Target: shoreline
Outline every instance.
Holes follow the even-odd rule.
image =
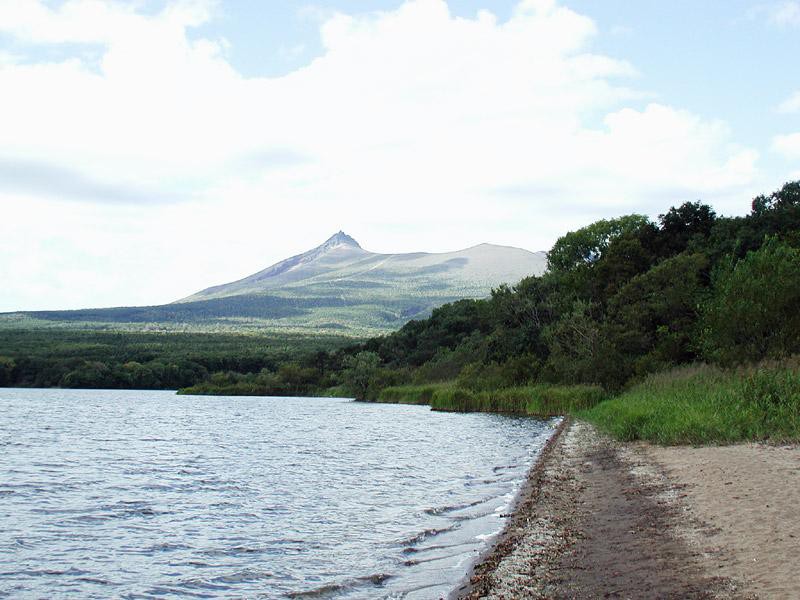
[[[620,444],[603,435],[587,423],[565,418],[531,469],[506,524],[493,543],[472,565],[468,575],[447,598],[471,600],[478,598],[615,598],[630,597],[742,599],[800,597],[800,577],[795,573],[796,551],[800,544],[800,448],[747,444],[717,447],[657,447],[646,444]]]
[[[491,544],[472,561],[466,574],[458,586],[448,595],[447,600],[459,600],[463,598],[471,598],[477,589],[478,580],[485,576],[484,571],[492,567],[513,541],[511,529],[513,523],[522,513],[525,504],[530,502],[541,488],[541,477],[550,456],[554,449],[558,444],[565,430],[569,428],[574,421],[572,416],[564,416],[551,436],[547,441],[529,470],[524,481],[510,506],[507,515],[510,519],[503,528],[494,538]]]

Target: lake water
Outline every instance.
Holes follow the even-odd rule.
[[[366,404],[334,399],[193,397],[164,392],[0,389],[0,598],[110,598],[229,597],[244,598],[438,598],[456,586],[490,536],[503,526],[503,516],[531,463],[551,433],[554,423],[492,415],[434,413],[426,407]]]

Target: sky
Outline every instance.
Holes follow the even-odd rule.
[[[597,220],[636,212],[655,218],[671,206],[700,199],[726,216],[747,213],[753,195],[770,192],[800,175],[800,0],[671,0],[491,0],[175,0],[0,0],[0,311],[142,305],[167,303],[209,286],[234,280],[317,245],[341,229],[375,252],[450,251],[485,242],[546,251],[559,236]]]

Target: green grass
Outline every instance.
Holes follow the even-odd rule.
[[[180,389],[177,392],[178,395],[202,395],[225,396],[267,396],[274,395],[271,390],[252,382],[241,381],[232,383],[225,385],[212,385],[205,382],[201,382],[193,386]]]
[[[448,383],[443,384],[408,385],[387,387],[381,390],[377,398],[377,402],[402,404],[425,405],[429,405],[433,397],[436,392],[451,385]]]
[[[347,398],[351,397],[347,390],[342,386],[333,386],[325,389],[319,393],[319,397],[332,398]]]
[[[486,412],[538,416],[552,416],[568,414],[593,406],[605,397],[603,390],[596,386],[562,386],[540,385],[477,392],[459,387],[452,383],[398,386],[386,388],[379,393],[378,402],[430,405],[433,410],[456,412]]]
[[[618,396],[578,414],[603,430],[622,441],[644,440],[665,445],[694,444],[722,444],[743,441],[795,442],[800,440],[800,361],[793,359],[779,363],[765,363],[752,367],[729,370],[703,365],[682,368],[652,376]]]
[[[601,387],[584,385],[560,386],[541,384],[524,387],[517,387],[487,391],[475,392],[450,386],[437,390],[432,399],[431,406],[433,410],[464,412],[486,412],[540,416],[544,417],[571,414],[579,410],[591,407],[603,400],[605,394]]]

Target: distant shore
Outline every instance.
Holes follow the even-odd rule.
[[[468,579],[451,598],[599,598],[630,597],[751,599],[800,597],[800,578],[796,571],[796,551],[800,542],[800,447],[750,444],[719,447],[654,447],[649,445],[616,443],[582,421],[565,421],[533,469],[512,515],[493,548],[474,566]]]

